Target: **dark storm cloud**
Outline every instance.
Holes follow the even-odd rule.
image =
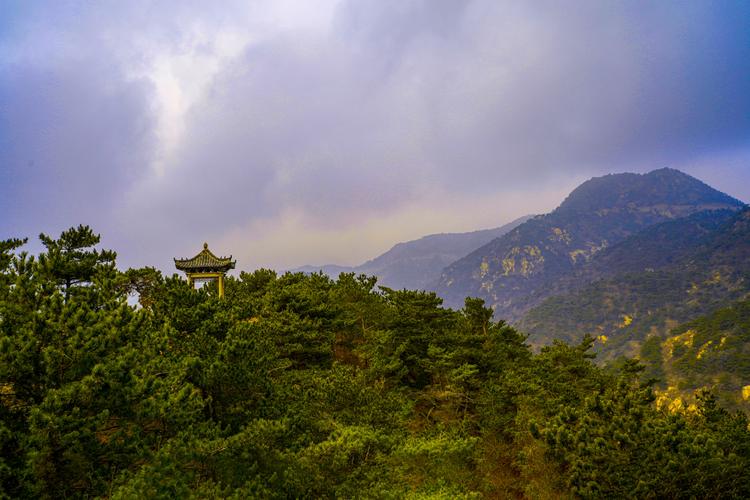
[[[79,21],[66,21],[76,26],[74,40],[28,64],[18,57],[0,76],[3,109],[3,145],[3,208],[14,217],[3,221],[3,231],[95,214],[104,232],[115,232],[129,252],[147,257],[188,247],[192,241],[247,233],[248,242],[265,236],[248,234],[256,227],[287,226],[285,245],[299,248],[299,263],[305,262],[305,239],[288,224],[297,219],[298,232],[350,230],[378,218],[386,220],[419,203],[446,215],[445,198],[459,200],[468,226],[475,217],[467,200],[508,197],[512,192],[546,190],[582,177],[613,171],[689,165],[711,183],[709,165],[732,156],[731,176],[750,180],[739,159],[750,155],[750,5],[742,2],[608,2],[386,1],[343,1],[330,10],[304,3],[273,2],[215,8],[185,3],[174,11],[163,3],[112,4]],[[96,50],[80,50],[80,40],[105,40]],[[420,235],[417,221],[414,225],[406,234]],[[48,21],[34,21],[41,34]],[[33,53],[33,38],[21,47]]]
[[[747,7],[737,4],[734,9],[704,4],[591,2],[571,4],[562,2],[472,2],[447,38],[427,35],[409,39],[395,51],[402,60],[393,73],[403,81],[418,79],[434,129],[433,162],[450,183],[458,182],[470,189],[478,187],[477,179],[522,181],[560,169],[568,171],[605,171],[640,162],[678,161],[708,148],[734,147],[747,143],[750,127],[750,46]],[[368,36],[368,49],[376,60],[379,49],[378,34]],[[390,40],[385,21],[382,37]]]

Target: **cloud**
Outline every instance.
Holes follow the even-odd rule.
[[[398,210],[376,217],[360,219],[359,224],[342,226],[322,225],[312,216],[300,210],[287,210],[278,216],[256,219],[229,232],[216,239],[215,246],[233,252],[239,263],[253,262],[253,266],[273,267],[284,270],[299,266],[301,254],[305,258],[304,262],[315,265],[334,263],[342,265],[357,265],[389,249],[395,242],[406,241],[427,234],[470,231],[497,226],[498,218],[509,220],[528,214],[551,211],[573,188],[585,179],[575,176],[559,186],[528,191],[518,190],[500,197],[493,195],[468,198],[460,193],[442,192],[427,193],[418,199],[404,204]],[[343,255],[341,249],[347,250]]]
[[[155,146],[149,97],[151,89],[148,82],[124,79],[99,61],[88,60],[85,65],[72,63],[56,69],[18,65],[6,67],[8,76],[0,81],[0,108],[2,112],[0,142],[2,169],[2,233],[10,235],[11,231],[23,231],[27,236],[80,223],[106,226],[111,219],[118,195],[143,173]]]
[[[13,109],[3,128],[15,129],[11,149],[0,153],[7,177],[3,207],[17,212],[8,229],[73,219],[93,213],[101,231],[111,233],[126,262],[144,264],[172,253],[185,254],[205,240],[224,242],[244,253],[248,265],[297,265],[319,259],[352,263],[373,250],[450,225],[447,230],[500,224],[522,213],[514,207],[554,207],[567,189],[587,176],[621,170],[644,170],[667,165],[703,174],[714,160],[740,178],[750,180],[735,152],[750,147],[750,37],[747,5],[669,2],[647,3],[358,0],[310,4],[303,2],[227,2],[219,9],[196,3],[63,4],[60,24],[50,12],[24,13],[12,35],[12,50],[0,50],[0,59],[13,75],[0,77],[0,101]],[[42,156],[44,165],[32,168],[26,158]],[[31,192],[44,193],[32,201]]]

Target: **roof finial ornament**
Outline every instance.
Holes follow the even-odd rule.
[[[208,249],[208,245],[207,242],[204,242],[204,243],[203,247],[205,251],[206,250]]]

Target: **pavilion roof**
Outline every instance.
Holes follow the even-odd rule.
[[[183,271],[190,272],[224,272],[235,267],[236,261],[232,261],[232,256],[226,257],[218,257],[211,252],[208,248],[208,244],[204,242],[203,250],[192,258],[187,259],[174,259],[176,268]]]

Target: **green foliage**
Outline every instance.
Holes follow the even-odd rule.
[[[106,266],[113,268],[116,255],[113,251],[97,251],[92,248],[100,242],[100,236],[94,233],[90,227],[82,225],[62,232],[59,238],[55,240],[42,233],[39,237],[47,251],[40,256],[39,265],[39,270],[55,283],[62,288],[67,299],[73,286],[90,283],[96,273],[101,271]]]
[[[662,413],[653,406],[650,388],[638,384],[639,370],[628,360],[617,370],[604,371],[592,362],[592,338],[573,346],[557,343],[533,355],[524,336],[493,316],[480,299],[467,299],[462,310],[445,309],[433,293],[377,288],[375,278],[344,273],[335,281],[325,276],[262,270],[228,278],[223,301],[209,288],[194,290],[176,276],[165,277],[152,268],[117,271],[113,252],[94,249],[99,240],[88,227],[65,231],[58,240],[43,236],[46,251],[36,259],[18,250],[23,240],[0,241],[0,497],[23,498],[93,497],[130,498],[441,498],[577,496],[748,496],[750,438],[745,417],[726,413],[707,395],[699,411],[686,417]],[[131,294],[138,294],[140,306],[129,305]]]
[[[651,337],[641,349],[641,356],[649,361],[650,372],[660,379],[662,388],[670,386],[677,388],[682,395],[689,398],[698,390],[708,388],[725,406],[750,412],[750,394],[742,392],[750,381],[750,300],[745,300],[683,324],[671,330],[666,339]]]
[[[566,483],[575,495],[585,498],[615,497],[620,498],[664,497],[669,498],[745,498],[750,494],[750,485],[747,481],[747,468],[750,462],[746,449],[748,442],[747,419],[742,415],[733,416],[714,407],[710,401],[702,403],[696,416],[669,415],[659,412],[652,404],[654,397],[649,387],[638,383],[637,371],[627,369],[619,381],[586,398],[583,405],[565,407],[538,432],[549,447],[549,453],[561,464]],[[732,434],[739,440],[733,441]]]

